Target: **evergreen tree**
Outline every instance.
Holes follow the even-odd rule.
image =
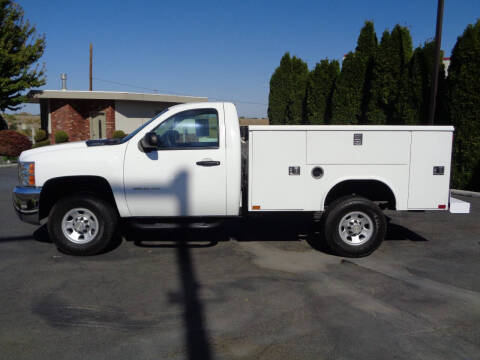
[[[373,68],[371,91],[371,98],[368,106],[367,119],[368,123],[373,124],[403,124],[411,122],[413,115],[412,105],[410,104],[408,63],[412,55],[412,41],[410,33],[407,28],[397,25],[390,34],[387,30],[383,33],[380,45],[375,57]]]
[[[306,123],[311,124],[326,124],[331,122],[331,103],[336,79],[340,72],[339,62],[335,60],[331,62],[327,59],[317,63],[314,70],[309,75],[307,84],[306,101]]]
[[[37,63],[43,53],[45,46],[45,41],[44,37],[35,37],[35,27],[30,25],[28,21],[24,20],[24,13],[22,8],[17,4],[10,0],[0,0],[0,111],[11,110],[18,110],[21,104],[26,101],[26,96],[23,94],[24,90],[34,87],[38,87],[45,84],[44,69],[39,67]]]
[[[414,52],[409,64],[410,82],[410,91],[411,105],[414,110],[414,114],[407,124],[427,124],[430,110],[430,98],[432,82],[432,74],[434,66],[435,48],[435,41],[424,42],[423,47],[417,47]],[[438,75],[439,79],[437,93],[437,106],[434,123],[437,124],[444,122],[443,114],[445,113],[445,71],[442,63]],[[441,56],[443,59],[443,52]]]
[[[333,97],[332,104],[333,112],[332,116],[335,123],[349,124],[365,123],[367,105],[369,100],[373,61],[378,45],[373,23],[368,20],[362,29],[358,38],[355,53],[351,53],[347,54],[343,62],[341,71]]]
[[[359,123],[361,104],[361,87],[358,86],[358,80],[361,75],[358,68],[354,53],[349,52],[345,57],[342,63],[342,68],[337,80],[332,98],[332,122],[335,124],[355,124]]]
[[[459,36],[452,52],[451,61],[448,73],[448,98],[450,119],[456,128],[454,150],[453,186],[459,188],[480,191],[480,81],[480,20],[474,25],[469,25],[461,36]]]
[[[4,130],[8,129],[8,125],[6,121],[2,116],[0,113],[0,131],[3,130]]]
[[[288,51],[282,58],[279,66],[275,71],[270,80],[270,88],[269,99],[268,116],[271,124],[299,124],[303,122],[304,117],[304,107],[307,79],[309,74],[307,64],[295,56],[291,57]]]
[[[357,42],[357,46],[355,52],[356,57],[359,59],[360,64],[363,75],[361,78],[362,83],[361,98],[361,105],[359,123],[363,124],[367,123],[367,118],[368,104],[370,100],[371,94],[370,90],[372,81],[374,60],[378,46],[378,42],[373,22],[367,21],[361,31]]]

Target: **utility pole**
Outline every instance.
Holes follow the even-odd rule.
[[[90,43],[89,64],[89,91],[92,91],[93,89],[92,77],[93,75],[92,63],[93,51],[93,47],[92,43]]]
[[[435,116],[437,94],[438,90],[438,76],[440,67],[441,55],[441,45],[442,29],[444,6],[444,0],[438,0],[437,15],[436,27],[435,44],[435,52],[434,67],[432,77],[432,84],[430,96],[429,124],[433,125]]]

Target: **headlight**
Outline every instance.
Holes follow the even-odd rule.
[[[18,167],[18,176],[20,185],[25,186],[35,186],[35,163],[33,162],[19,162]]]

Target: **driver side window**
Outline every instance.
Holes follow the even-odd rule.
[[[195,109],[177,113],[163,122],[153,130],[157,135],[159,139],[159,149],[180,149],[203,148],[219,148],[219,135],[218,114],[215,109]]]

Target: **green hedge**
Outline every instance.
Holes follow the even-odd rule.
[[[42,129],[38,129],[34,136],[35,142],[39,142],[44,141],[47,139],[47,133],[46,131]]]
[[[36,142],[36,143],[34,146],[33,144],[33,148],[36,148],[46,146],[51,144],[50,140],[48,139],[45,140]]]
[[[127,134],[123,131],[121,130],[115,130],[113,134],[113,138],[120,139],[125,137],[126,135]]]
[[[56,144],[68,142],[69,141],[69,137],[67,133],[65,131],[61,130],[55,133],[55,142]]]

